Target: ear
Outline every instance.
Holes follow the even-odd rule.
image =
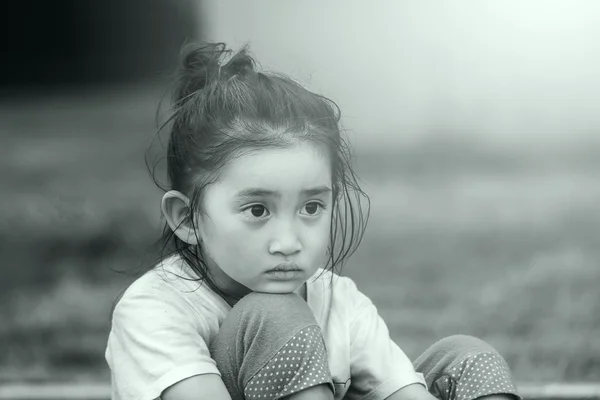
[[[161,206],[163,215],[176,236],[186,243],[193,245],[198,245],[198,240],[197,235],[189,218],[190,208],[190,202],[189,198],[180,192],[172,189],[163,195]]]

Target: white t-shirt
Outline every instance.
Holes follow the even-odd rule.
[[[113,400],[149,400],[158,398],[166,388],[186,378],[201,374],[220,374],[208,348],[231,307],[219,296],[205,285],[194,280],[194,272],[179,258],[174,256],[166,260],[134,282],[126,291],[114,310],[111,329],[105,355],[111,370]],[[335,399],[384,399],[403,387],[415,383],[425,384],[423,376],[415,371],[413,365],[402,350],[390,339],[388,330],[372,302],[359,291],[351,279],[333,274],[333,284],[330,285],[332,273],[319,270],[307,283],[307,301],[324,335],[330,369],[336,390]]]

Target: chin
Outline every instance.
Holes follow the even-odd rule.
[[[261,287],[254,290],[253,291],[261,293],[281,294],[292,293],[299,289],[303,285],[296,282],[279,282],[275,284],[262,285]]]

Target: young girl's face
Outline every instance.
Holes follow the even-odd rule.
[[[199,235],[208,266],[217,285],[228,294],[242,296],[251,291],[274,293],[287,293],[295,291],[321,267],[325,265],[330,236],[330,229],[332,202],[332,174],[329,158],[313,144],[300,143],[292,147],[279,149],[265,149],[235,158],[222,170],[221,178],[215,183],[207,187],[203,199],[203,214],[199,216]]]

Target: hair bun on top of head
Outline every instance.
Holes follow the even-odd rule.
[[[234,76],[246,76],[254,71],[254,60],[247,54],[247,45],[238,52],[227,62],[223,64],[224,57],[231,54],[232,50],[226,48],[226,43],[192,43],[185,45],[182,49],[181,58],[181,62],[178,75],[178,84],[175,90],[174,97],[175,102],[178,103],[193,94],[207,87],[212,82],[229,79]]]

